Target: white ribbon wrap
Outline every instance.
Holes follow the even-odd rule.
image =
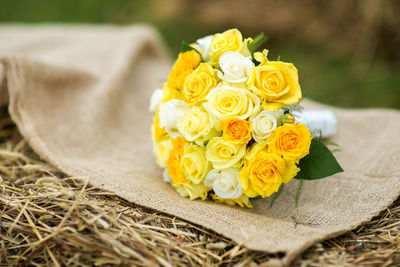
[[[329,110],[304,110],[300,111],[296,111],[291,114],[294,116],[296,122],[300,122],[306,125],[310,131],[312,135],[317,136],[321,133],[322,138],[330,137],[334,136],[337,132],[338,127],[337,123],[337,119],[333,112]]]

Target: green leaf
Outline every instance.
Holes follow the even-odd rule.
[[[276,61],[280,61],[281,57],[279,54]]]
[[[339,147],[340,146],[336,143],[332,141],[323,141],[323,143],[327,146]]]
[[[314,180],[324,178],[343,171],[342,167],[340,165],[327,146],[318,139],[314,137],[311,142],[310,153],[305,157],[300,160],[299,165],[300,170],[295,178],[305,180]]]
[[[300,180],[296,191],[295,200],[295,205],[297,209],[298,207],[299,201],[302,191],[304,183],[304,180]]]
[[[196,49],[189,44],[184,41],[182,43],[182,53],[193,50],[196,51],[201,57],[201,53]]]
[[[322,142],[322,130],[320,129],[317,129],[313,130],[314,139],[316,139],[318,141]]]
[[[282,184],[278,190],[273,196],[270,203],[270,205],[271,209],[273,205],[276,200],[277,200],[284,190],[285,186],[285,184]]]
[[[340,146],[336,143],[332,141],[328,141],[322,140],[322,141],[329,149],[332,153],[339,152],[341,151]]]
[[[256,51],[263,43],[267,41],[268,38],[267,38],[263,32],[262,32],[255,37],[252,42],[248,42],[247,45],[248,49],[253,56],[254,51]]]

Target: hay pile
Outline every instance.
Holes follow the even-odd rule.
[[[251,251],[211,231],[181,220],[128,203],[114,194],[92,186],[83,178],[66,176],[38,158],[20,135],[5,111],[1,111],[0,117],[0,151],[0,265],[65,266],[112,265],[168,266],[199,265],[223,265],[252,266],[280,256]],[[322,264],[343,265],[359,264],[370,265],[400,265],[400,201],[398,201],[372,221],[338,238],[331,239],[316,245],[307,251],[295,262],[293,266],[318,266]]]

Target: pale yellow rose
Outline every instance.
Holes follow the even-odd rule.
[[[202,182],[210,169],[211,165],[206,158],[205,153],[205,148],[203,147],[186,143],[184,149],[180,164],[183,174],[188,180],[194,184],[198,184]]]
[[[188,141],[195,142],[201,146],[206,140],[207,142],[210,135],[210,131],[213,126],[210,120],[208,112],[204,108],[200,106],[193,106],[191,109],[186,111],[184,116],[178,121],[178,130]]]
[[[255,60],[259,62],[259,65],[262,65],[268,61],[267,57],[269,52],[269,50],[265,49],[261,52],[254,52],[253,56]]]
[[[217,79],[216,70],[208,63],[201,63],[192,73],[187,76],[183,85],[182,94],[184,99],[189,105],[193,105],[200,102],[204,101],[206,97],[210,90],[216,87],[218,82]]]
[[[155,154],[156,161],[159,166],[163,168],[167,167],[167,163],[171,152],[173,148],[173,139],[167,136],[160,141],[153,144],[154,156]]]
[[[247,47],[247,39],[244,43],[242,35],[239,30],[235,29],[231,29],[221,33],[215,34],[211,42],[209,49],[209,55],[213,63],[217,65],[219,61],[220,56],[224,53],[230,51],[242,53],[245,56],[250,56]]]
[[[216,194],[211,194],[212,199],[219,203],[227,204],[233,206],[237,205],[241,207],[243,207],[252,208],[253,206],[251,202],[250,201],[249,197],[243,194],[240,198],[234,199],[226,199],[218,197]]]
[[[300,169],[296,165],[294,161],[285,161],[280,155],[263,150],[259,151],[260,145],[256,145],[257,154],[251,150],[245,158],[243,167],[240,174],[240,182],[242,186],[243,193],[249,197],[255,197],[257,196],[268,197],[274,193],[277,192],[282,183],[287,183],[294,177]]]
[[[189,200],[194,200],[198,198],[205,200],[207,199],[208,191],[212,189],[205,187],[203,183],[197,184],[187,183],[189,184],[181,183],[175,183],[177,184],[172,183],[172,185],[179,194],[183,197],[188,197],[191,199]]]
[[[239,119],[244,120],[256,114],[260,111],[260,101],[258,97],[254,94],[247,90],[222,84],[211,91],[206,98],[208,102],[204,103],[205,107],[215,120],[219,121],[229,119],[235,118]]]
[[[248,80],[249,89],[260,98],[263,108],[272,111],[276,111],[284,106],[298,103],[302,98],[301,90],[298,79],[298,71],[292,63],[287,63],[279,61],[266,61],[258,66],[257,66],[252,69]]]
[[[239,165],[241,164],[241,160],[245,154],[246,150],[246,144],[240,144],[236,145],[226,141],[221,137],[213,137],[208,143],[206,147],[206,157],[213,165],[214,169],[223,169]]]

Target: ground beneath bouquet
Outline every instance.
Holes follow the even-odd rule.
[[[164,214],[134,205],[105,190],[94,187],[78,177],[69,177],[59,172],[38,158],[20,135],[10,118],[6,116],[0,123],[0,248],[0,265],[65,266],[108,265],[134,264],[147,266],[206,265],[217,265],[234,264],[250,266],[269,261],[270,264],[283,255],[273,255],[249,250],[238,244],[209,230]],[[315,245],[302,254],[292,266],[318,266],[322,264],[345,265],[357,264],[370,265],[395,265],[400,263],[400,198],[393,205],[369,222],[339,237],[330,239]]]

